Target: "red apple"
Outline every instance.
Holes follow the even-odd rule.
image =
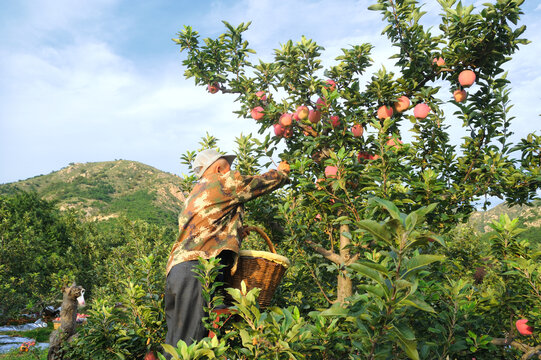
[[[255,106],[257,107],[253,108],[250,114],[251,114],[253,119],[256,120],[261,120],[265,115],[264,111],[266,110],[261,107],[262,106]]]
[[[265,91],[259,91],[254,94],[258,97],[258,99],[263,101],[267,99]]]
[[[387,142],[386,145],[392,147],[400,147],[401,143],[402,144],[404,143],[399,139],[398,138],[396,143],[394,138],[390,138]]]
[[[149,352],[145,355],[144,360],[157,360],[157,358],[154,353],[154,352],[151,351]]]
[[[340,124],[340,120],[338,116],[331,116],[329,119],[330,122],[333,128],[337,128]]]
[[[318,123],[321,119],[321,112],[316,110],[310,110],[309,113],[308,118],[311,123]]]
[[[292,122],[292,116],[293,115],[285,113],[287,114],[282,114],[279,120],[279,122],[283,127],[287,127],[291,126]]]
[[[361,124],[354,124],[351,129],[352,132],[354,137],[361,137],[363,134],[364,130]]]
[[[458,89],[453,92],[453,95],[456,102],[461,102],[465,101],[465,100],[467,96],[467,92],[464,90]]]
[[[329,178],[335,178],[337,177],[338,169],[336,166],[326,166],[325,171],[325,176]]]
[[[443,58],[441,57],[437,58],[435,58],[433,59],[433,63],[434,63],[438,66],[440,67],[445,65],[445,62]]]
[[[282,125],[278,123],[273,125],[274,129],[274,132],[276,136],[280,137],[284,135],[285,129]]]
[[[327,80],[325,84],[326,84],[325,87],[327,90],[332,92],[333,91],[336,89],[336,82],[334,80],[330,79],[328,80]]]
[[[318,213],[315,217],[314,220],[319,221],[320,221],[322,217],[321,214]]]
[[[212,83],[214,84],[209,84],[207,87],[208,91],[212,94],[214,94],[218,92],[219,88],[217,83]]]
[[[521,319],[516,321],[516,327],[518,331],[521,335],[532,335],[533,333],[533,327],[525,324],[528,322],[528,319]]]
[[[417,118],[422,119],[426,118],[430,111],[430,107],[427,104],[423,103],[419,103],[421,104],[417,104],[414,108],[414,116]]]
[[[388,107],[384,105],[378,109],[377,115],[379,119],[383,119],[391,117],[393,115],[393,111],[392,107]]]
[[[318,100],[316,102],[316,107],[319,111],[320,110],[323,108],[327,108],[329,106],[324,98],[318,98]]]
[[[380,156],[376,154],[377,155],[371,155],[369,159],[370,160],[376,160],[380,158]]]
[[[264,111],[263,107],[259,106],[254,108],[251,111],[251,115],[253,119],[258,120],[262,119],[264,116]]]
[[[362,162],[362,159],[368,160],[372,157],[371,156],[368,152],[360,151],[357,156],[358,160],[358,162]]]
[[[301,105],[302,106],[298,106],[295,113],[300,120],[304,120],[308,118],[309,112],[310,112],[307,106]]]
[[[410,105],[410,101],[408,97],[406,96],[401,96],[394,104],[394,110],[400,113],[408,109]]]
[[[286,127],[288,128],[285,128],[283,136],[286,138],[291,138],[291,137],[293,134],[293,129],[290,127]]]
[[[475,81],[476,77],[475,73],[471,70],[463,70],[459,75],[458,79],[460,84],[464,87],[468,87],[472,85]]]

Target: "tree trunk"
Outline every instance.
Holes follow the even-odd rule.
[[[337,303],[344,303],[346,298],[352,295],[352,281],[346,274],[345,266],[350,264],[351,262],[350,246],[351,242],[349,238],[343,235],[345,233],[349,233],[349,225],[340,225],[340,265],[341,269],[338,276],[337,283]]]

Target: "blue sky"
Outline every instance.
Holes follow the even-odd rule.
[[[58,170],[73,162],[90,162],[123,159],[139,161],[171,173],[180,174],[186,170],[180,166],[180,157],[185,151],[197,149],[197,143],[206,132],[218,136],[222,150],[233,151],[235,137],[241,133],[257,132],[257,128],[248,119],[238,119],[232,112],[238,107],[231,95],[210,95],[202,88],[183,78],[182,55],[171,40],[184,25],[190,25],[204,37],[214,37],[223,32],[222,19],[234,24],[253,21],[245,37],[261,58],[269,60],[273,50],[290,39],[298,42],[303,34],[325,47],[324,64],[331,64],[342,48],[367,41],[375,45],[373,72],[383,65],[392,69],[392,63],[388,58],[393,51],[388,42],[380,33],[384,26],[379,13],[366,10],[373,0],[348,0],[326,1],[295,0],[279,2],[267,0],[210,1],[158,0],[149,1],[103,0],[3,0],[0,16],[0,183],[12,182]],[[534,130],[541,130],[540,56],[541,28],[537,21],[541,15],[539,1],[526,0],[522,22],[529,27],[525,36],[533,42],[522,48],[507,66],[512,84],[511,100],[515,105],[512,114],[517,117],[513,130],[517,139]],[[427,14],[422,22],[426,25],[437,25],[439,10],[436,0],[428,0],[425,7]],[[459,140],[461,132],[458,120],[454,136]],[[480,7],[485,0],[476,2],[465,0]]]

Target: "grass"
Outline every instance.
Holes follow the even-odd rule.
[[[15,336],[19,337],[23,337],[33,339],[38,343],[43,343],[49,341],[49,337],[54,328],[52,323],[48,323],[48,328],[39,328],[27,331],[14,331],[0,332],[1,335]],[[48,349],[38,350],[40,349],[34,349],[29,352],[21,352],[17,349],[14,349],[9,352],[4,354],[0,354],[0,360],[9,360],[13,359],[20,360],[47,360],[47,355]]]
[[[36,349],[30,352],[23,353],[18,351],[18,349],[16,349],[4,354],[0,354],[0,359],[3,360],[47,360],[48,349],[44,349],[42,350]]]

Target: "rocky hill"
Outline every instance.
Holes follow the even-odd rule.
[[[541,243],[541,201],[537,200],[532,203],[530,207],[525,205],[509,207],[504,204],[500,204],[486,211],[478,211],[472,214],[469,220],[469,224],[473,226],[480,234],[491,232],[492,228],[488,225],[494,221],[498,221],[501,215],[507,213],[511,220],[512,219],[519,218],[519,225],[527,230],[519,236],[525,238],[533,242]]]
[[[159,224],[176,224],[178,214],[184,195],[179,187],[180,177],[138,162],[123,160],[89,163],[73,163],[68,166],[50,174],[37,176],[26,180],[0,185],[0,194],[8,194],[17,190],[34,191],[47,200],[56,200],[62,210],[71,208],[82,211],[89,220],[105,220],[124,215],[131,219],[140,219]]]
[[[164,172],[150,166],[138,162],[122,160],[104,162],[71,164],[60,170],[47,175],[41,175],[22,181],[0,185],[0,194],[8,194],[18,190],[35,191],[45,199],[58,201],[60,208],[81,210],[89,220],[105,220],[124,215],[131,219],[139,219],[158,224],[176,225],[178,213],[184,196],[179,186],[181,178],[176,175]],[[521,226],[529,229],[522,236],[541,243],[541,201],[535,201],[532,206],[517,206],[509,208],[503,203],[489,210],[475,212],[470,218],[469,222],[481,235],[492,230],[488,224],[497,219],[505,212],[513,219],[519,217]]]

